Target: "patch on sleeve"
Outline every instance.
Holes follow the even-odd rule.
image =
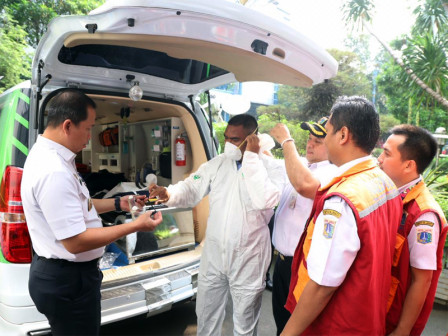
[[[414,225],[417,227],[419,226],[424,225],[432,227],[434,226],[434,223],[430,221],[427,221],[424,220],[416,222],[415,223]]]
[[[324,214],[324,225],[323,236],[327,239],[332,239],[333,237],[335,227],[337,219],[332,215],[330,216],[327,215],[326,217]],[[325,214],[325,209],[324,212]]]
[[[333,216],[337,218],[340,218],[342,214],[337,211],[332,209],[323,209],[323,213],[325,217],[325,215]]]
[[[198,180],[202,177],[199,175],[194,175],[193,178],[194,180]]]
[[[426,245],[432,243],[433,232],[433,228],[425,228],[417,227],[416,230],[417,236],[416,234],[417,239],[417,243]]]

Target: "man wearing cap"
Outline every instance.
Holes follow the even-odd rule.
[[[328,161],[328,157],[324,142],[326,131],[324,127],[328,117],[323,117],[317,122],[305,122],[301,124],[301,128],[310,132],[306,147],[306,158],[299,157],[288,129],[284,124],[278,124],[271,130],[271,134],[283,147],[286,170],[289,180],[285,179],[286,183],[283,187],[280,201],[276,211],[272,240],[278,257],[276,261],[273,277],[272,301],[273,313],[277,328],[277,336],[281,333],[291,314],[284,307],[288,295],[291,275],[291,265],[295,249],[298,243],[311,210],[318,183],[307,183],[301,170],[309,170],[323,185],[330,181],[335,172],[336,167]],[[283,146],[290,141],[291,145]]]

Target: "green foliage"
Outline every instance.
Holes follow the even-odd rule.
[[[413,37],[408,40],[406,48],[403,51],[404,59],[409,68],[411,68],[425,84],[435,91],[445,96],[448,94],[447,83],[448,70],[446,53],[448,45],[445,36],[434,35],[428,33]],[[435,105],[436,103],[433,97],[423,90],[417,85],[412,85],[410,95],[416,98],[416,102],[422,102],[425,104]],[[403,74],[402,78],[409,82],[409,76]]]
[[[353,52],[334,49],[330,49],[329,52],[338,62],[339,66],[337,76],[332,80],[339,91],[339,95],[351,96],[352,95],[364,96],[369,99],[371,98],[372,86],[371,81],[364,72],[360,71],[365,67],[358,55]],[[363,46],[358,45],[358,49]]]
[[[383,151],[383,149],[381,148],[374,148],[371,154],[373,157],[378,158],[381,154]]]
[[[2,13],[0,16],[0,75],[4,77],[0,81],[0,93],[9,88],[25,80],[30,78],[31,56],[26,51],[26,40],[25,42],[26,32],[6,13]]]
[[[274,107],[257,108],[258,115],[269,114],[279,115],[285,116],[287,120],[294,121],[316,120],[323,116],[327,116],[334,102],[338,96],[345,95],[349,96],[354,95],[359,95],[369,97],[371,91],[371,83],[367,76],[360,70],[362,62],[358,56],[352,52],[332,49],[328,52],[339,62],[339,68],[337,76],[323,83],[315,85],[310,88],[301,88],[284,85],[279,87],[278,96],[279,104]],[[361,43],[357,47],[362,48]]]
[[[303,111],[301,115],[301,120],[309,120],[311,119],[316,120],[320,119],[320,117],[329,115],[329,111],[330,111],[333,104],[337,97],[341,95],[341,91],[337,84],[336,80],[331,79],[324,83],[315,85],[306,91],[305,94],[306,101],[303,107]]]
[[[362,20],[371,21],[371,13],[375,7],[373,1],[365,0],[349,0],[344,3],[342,7],[344,19],[347,23],[351,23],[355,24],[362,25]]]
[[[264,115],[268,115],[270,120],[275,120],[278,122],[282,122],[282,120],[287,119],[291,120],[295,118],[295,114],[290,112],[292,111],[285,106],[283,105],[270,105],[268,106],[259,106],[257,109],[257,114],[260,116]]]
[[[280,122],[286,125],[290,132],[291,136],[295,141],[296,146],[298,151],[300,155],[304,156],[305,155],[307,139],[308,139],[308,132],[300,128],[301,122],[294,121],[290,121],[284,118],[280,120],[280,121],[267,114],[259,116],[258,120],[259,128],[259,133],[265,133],[269,134],[270,130],[278,123]],[[273,155],[278,158],[283,158],[283,153],[281,149],[280,144],[276,144],[276,147],[272,151]]]
[[[439,164],[440,165],[436,165],[435,159],[428,168],[424,172],[422,175],[425,182],[428,188],[440,206],[443,211],[446,218],[448,218],[448,159],[440,159]],[[445,243],[445,248],[448,248],[448,239]]]
[[[447,38],[448,32],[448,16],[445,2],[438,0],[420,0],[415,10],[416,20],[409,35],[394,41],[389,45],[395,50],[396,59],[400,59],[403,65],[399,66],[400,61],[396,61],[385,47],[385,52],[376,60],[380,60],[381,72],[379,80],[379,110],[384,114],[388,109],[399,121],[415,124],[431,130],[438,126],[445,126],[446,119],[442,110],[448,110],[440,101],[445,101],[448,94]],[[366,23],[371,21],[375,0],[348,0],[342,6],[345,21],[353,28],[356,24],[368,30],[372,36],[385,45],[380,36],[375,35]],[[421,80],[419,84],[409,75],[409,70]],[[432,89],[436,93],[427,93],[426,87]],[[385,58],[386,51],[389,56]]]
[[[436,166],[436,162],[434,160],[431,164],[422,174],[424,180],[427,186],[431,193],[439,204],[444,212],[446,217],[448,217],[448,180],[447,176],[448,170],[448,160],[441,160],[439,165]]]
[[[448,127],[448,121],[446,117],[446,111],[429,95],[421,90],[419,86],[413,82],[409,82],[403,74],[403,70],[396,64],[390,56],[385,56],[386,61],[382,66],[381,71],[377,78],[378,88],[387,98],[385,102],[386,109],[401,123],[408,123],[420,126],[432,132],[438,127]],[[431,71],[430,66],[427,71]]]
[[[379,116],[380,126],[380,139],[384,141],[385,141],[388,135],[389,130],[393,127],[400,124],[400,123],[401,122],[392,115],[389,114],[385,115],[381,115]]]
[[[433,35],[442,34],[446,32],[448,25],[448,17],[447,12],[445,8],[445,1],[435,0],[427,0],[424,2],[420,3],[414,11],[417,16],[415,24],[412,29],[413,35],[418,35],[425,34],[428,32],[432,32]]]
[[[4,8],[17,22],[21,26],[26,27],[27,34],[27,43],[33,47],[36,47],[40,39],[45,32],[48,24],[53,18],[59,15],[80,14],[86,14],[105,2],[105,0],[41,0],[37,1],[21,0],[0,0],[0,8]]]
[[[5,76],[0,82],[0,93],[9,88],[31,77],[31,62],[32,56],[30,51],[30,47],[36,47],[48,24],[53,18],[59,15],[78,14],[86,14],[93,9],[105,2],[105,0],[42,0],[38,1],[20,0],[0,0],[0,6],[3,10],[0,13],[0,76]]]
[[[344,39],[344,44],[350,51],[356,55],[360,62],[359,66],[359,70],[365,73],[367,72],[367,67],[371,62],[370,41],[369,35],[363,34],[356,36],[349,33],[348,38]]]
[[[436,197],[441,197],[448,198],[448,181],[447,177],[448,169],[448,160],[444,160],[439,162],[441,163],[436,166],[436,162],[434,160],[431,164],[423,173],[422,176],[425,182],[432,194]]]
[[[206,92],[203,92],[199,94],[199,104],[202,105],[209,103],[208,102],[208,96]]]
[[[225,141],[224,134],[227,124],[226,122],[222,122],[218,123],[213,123],[213,126],[215,134],[219,142],[218,154],[221,154],[224,148]]]

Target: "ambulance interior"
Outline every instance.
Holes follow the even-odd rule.
[[[142,194],[147,191],[150,183],[166,186],[177,183],[187,177],[207,160],[203,142],[196,122],[189,111],[182,105],[163,102],[142,100],[134,102],[127,97],[94,95],[89,95],[96,103],[96,124],[92,130],[90,143],[77,156],[76,160],[78,172],[84,178],[92,198],[108,198],[116,196]],[[180,209],[148,202],[145,211],[162,211],[163,221],[153,232],[139,232],[125,237],[108,246],[105,253],[103,268],[127,265],[174,252],[191,251],[203,238],[208,210],[208,203],[203,200],[196,208]],[[100,215],[104,226],[117,225],[133,220],[130,213],[116,211]],[[176,159],[176,141],[178,137],[182,137],[185,160]]]

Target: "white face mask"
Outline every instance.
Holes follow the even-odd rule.
[[[242,156],[242,152],[241,151],[238,147],[229,142],[226,142],[225,144],[224,151],[224,155],[229,158],[233,160],[237,161],[241,160]]]
[[[273,148],[275,147],[275,143],[272,137],[268,134],[267,134],[261,133],[263,134],[258,134],[258,136],[260,140],[259,144],[260,148],[260,153],[264,152],[265,151],[269,151]]]

